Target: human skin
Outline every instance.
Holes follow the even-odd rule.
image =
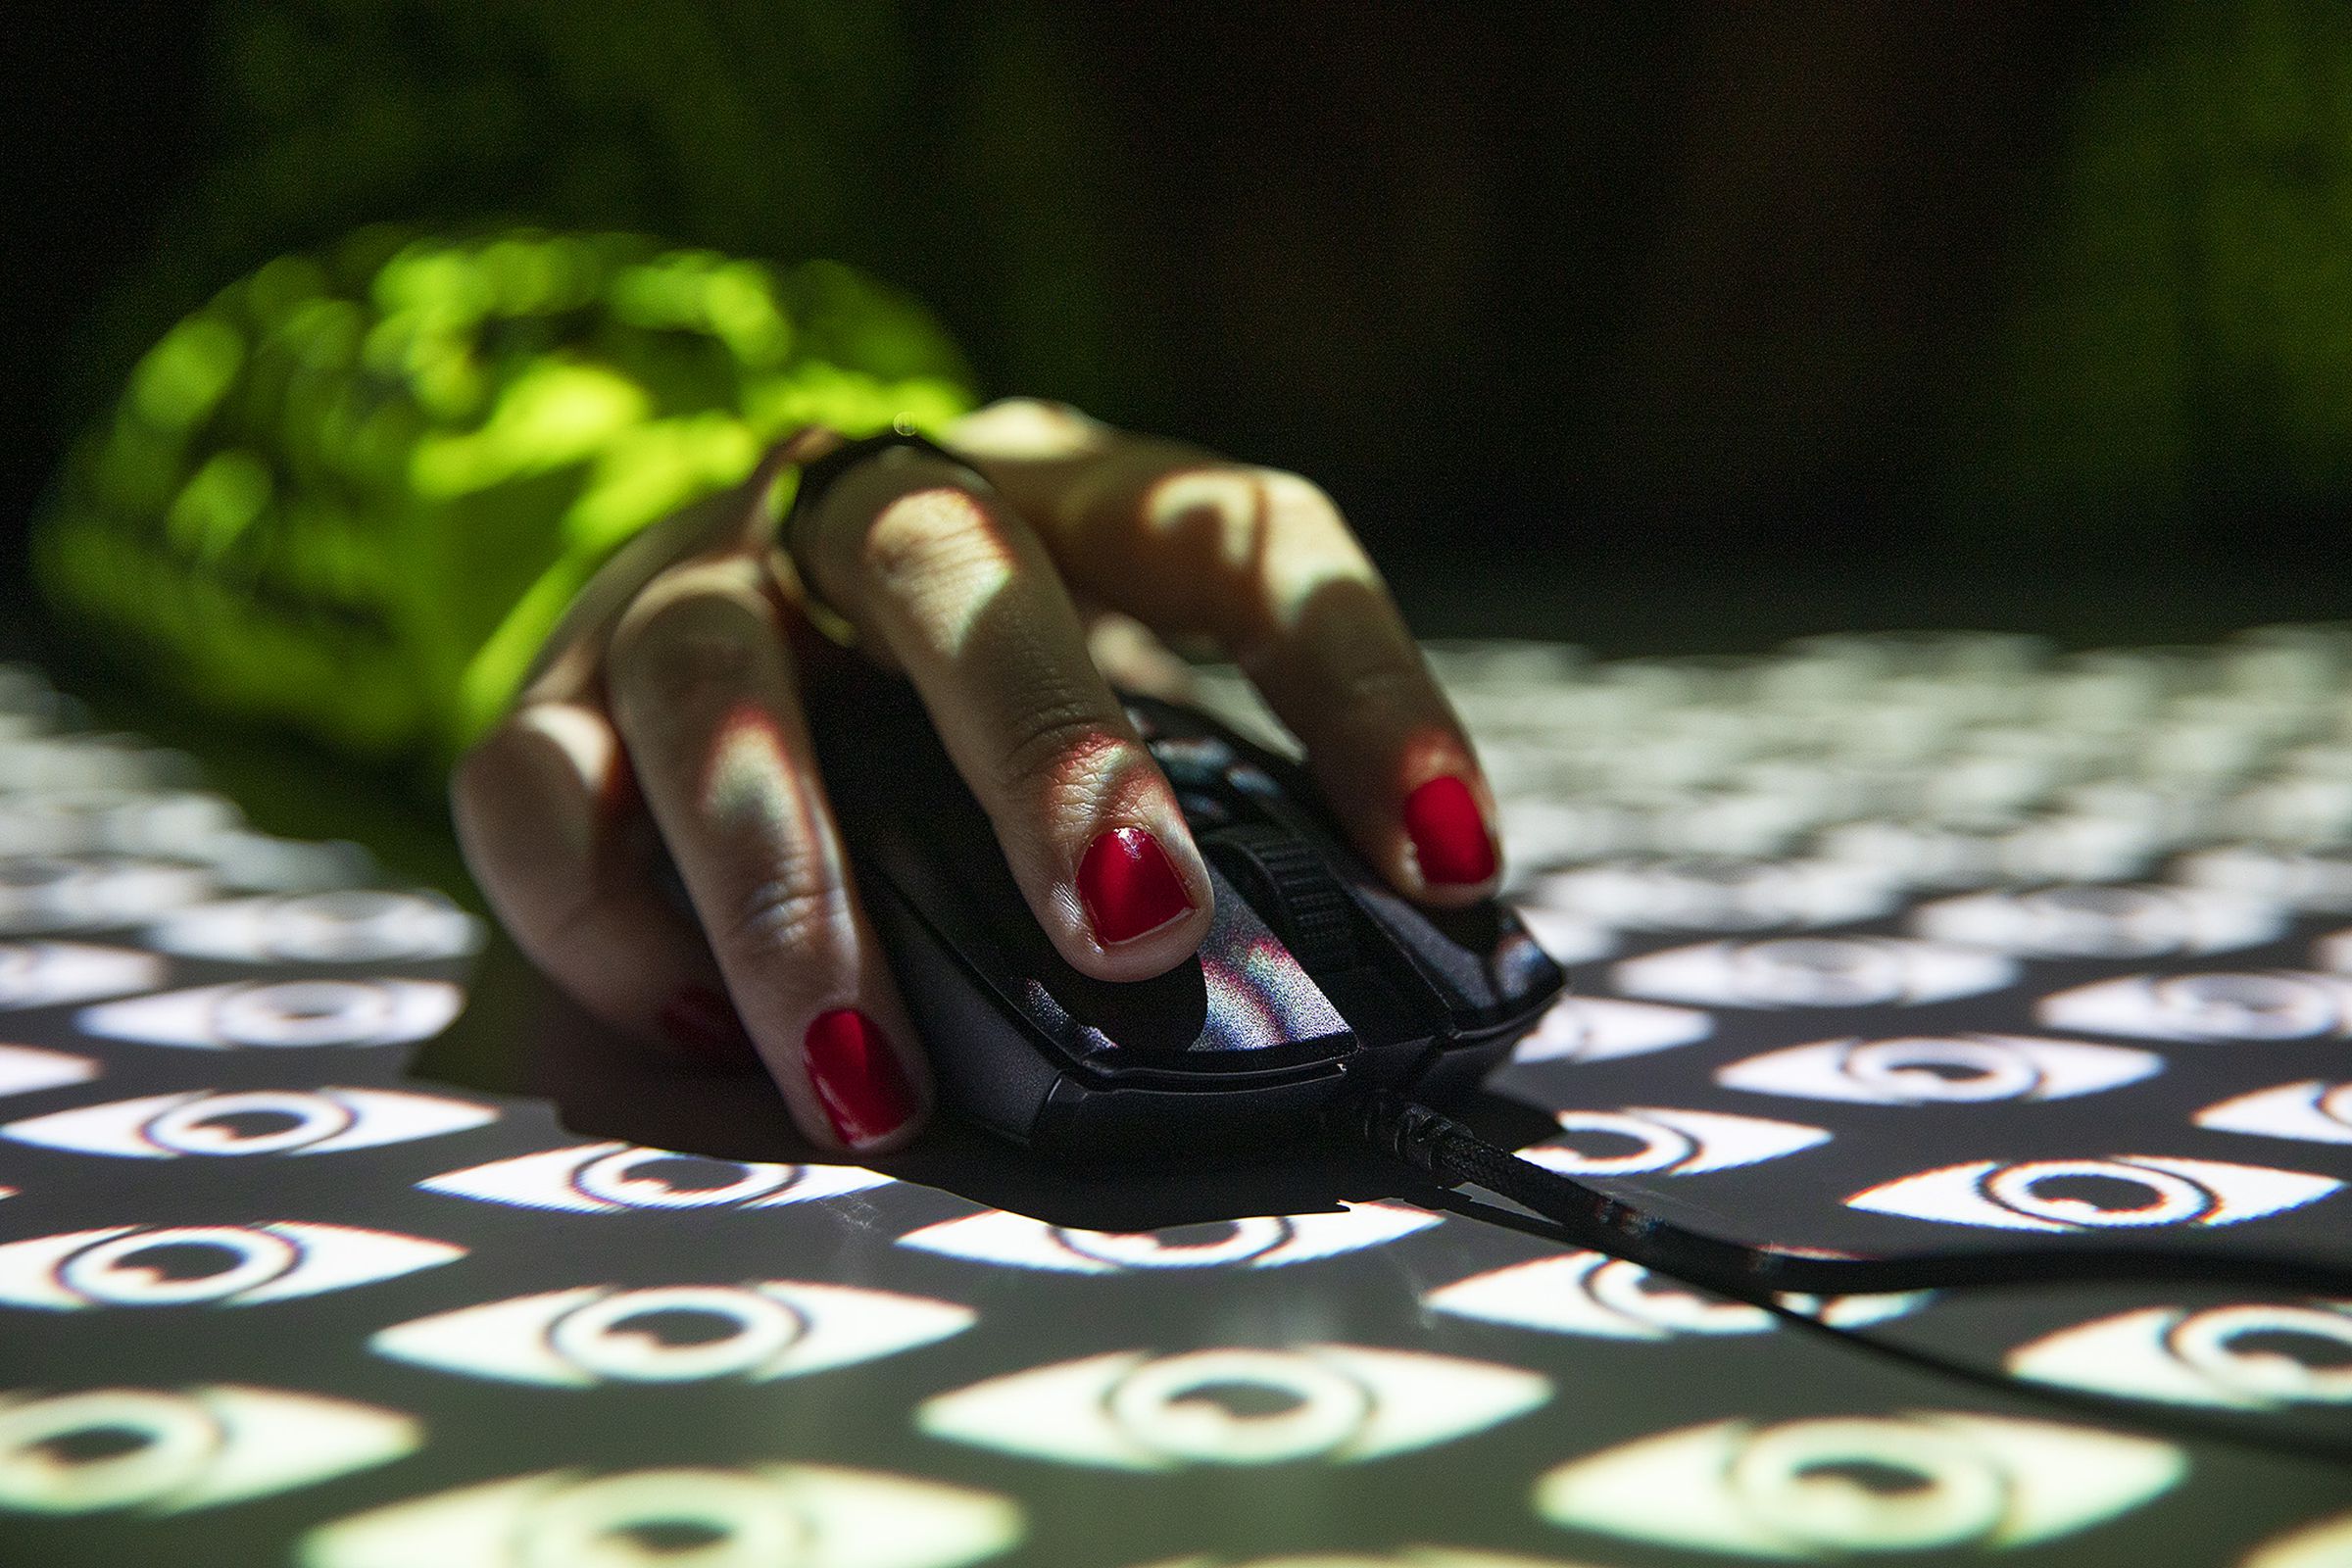
[[[855,886],[803,717],[801,692],[838,654],[814,623],[909,680],[989,819],[1033,916],[1067,962],[1092,977],[1127,982],[1160,974],[1195,953],[1210,925],[1210,883],[1171,790],[1114,698],[1109,677],[1163,689],[1181,667],[1154,638],[1215,645],[1245,672],[1304,746],[1309,769],[1358,850],[1406,898],[1451,907],[1491,896],[1499,877],[1491,793],[1463,731],[1374,568],[1330,499],[1307,479],[1106,426],[1061,405],[1013,398],[977,411],[945,432],[950,458],[912,446],[889,446],[852,464],[778,534],[771,499],[780,473],[841,445],[834,431],[806,429],[778,445],[747,483],[655,526],[608,564],[569,611],[507,716],[461,760],[453,777],[454,817],[470,867],[520,947],[579,1003],[621,1030],[703,1055],[758,1055],[804,1134],[826,1150],[878,1153],[912,1139],[931,1111],[933,1079]],[[687,892],[692,913],[662,888],[663,847]]]

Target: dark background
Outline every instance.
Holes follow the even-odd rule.
[[[1564,636],[1614,652],[1745,647],[1839,625],[1972,624],[2034,628],[2074,643],[2204,637],[2257,619],[2336,613],[2352,602],[2338,540],[2352,463],[2352,274],[2342,214],[2352,211],[2352,35],[2337,9],[2269,0],[2240,7],[1927,4],[1540,6],[919,4],[859,8],[677,0],[13,6],[3,42],[10,165],[0,502],[12,552],[71,431],[109,396],[132,354],[174,317],[258,261],[377,218],[625,226],[764,255],[836,254],[912,288],[944,316],[992,392],[1036,392],[1317,476],[1341,497],[1427,633]]]

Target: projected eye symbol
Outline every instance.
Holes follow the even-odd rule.
[[[1335,1345],[1315,1345],[1285,1350],[1230,1348],[1158,1356],[1138,1350],[1095,1356],[1003,1377],[934,1397],[916,1410],[917,1426],[933,1436],[1043,1459],[1133,1471],[1161,1471],[1196,1465],[1251,1465],[1310,1461],[1351,1464],[1458,1439],[1533,1409],[1549,1397],[1549,1382],[1538,1374],[1457,1358]]]
[[[321,1527],[304,1539],[297,1555],[308,1568],[372,1568],[416,1561],[418,1542],[433,1542],[436,1559],[455,1565],[580,1565],[584,1568],[952,1568],[996,1555],[1018,1542],[1024,1529],[1018,1505],[988,1494],[871,1472],[813,1465],[765,1465],[748,1469],[647,1469],[593,1478],[577,1470],[553,1471],[466,1488],[381,1508]]]
[[[250,1305],[312,1296],[379,1281],[454,1260],[466,1252],[464,1247],[386,1232],[322,1224],[277,1223],[252,1226],[120,1227],[43,1237],[0,1246],[0,1304],[59,1310],[106,1306]]]
[[[1642,1054],[1703,1040],[1714,1031],[1712,1015],[1695,1009],[1601,998],[1568,997],[1553,1004],[1514,1051],[1513,1059],[1520,1062],[1551,1060],[1593,1061]]]
[[[2069,1535],[2146,1503],[2174,1486],[2187,1470],[2185,1458],[2172,1444],[2051,1423],[1947,1412],[1911,1412],[1898,1417],[1801,1420],[1767,1425],[1738,1419],[1670,1432],[1569,1462],[1540,1480],[1535,1506],[1554,1524],[1659,1544],[1781,1560],[1841,1560],[1850,1553],[2020,1547]]]
[[[1829,862],[1788,862],[1730,857],[1695,857],[1686,858],[1607,864],[1554,873],[1540,880],[1536,896],[1546,905],[1580,912],[1618,928],[1733,931],[1867,919],[1886,912],[1896,898],[1890,881],[1855,866]]]
[[[2079,1032],[2174,1041],[2278,1041],[2346,1034],[2346,983],[2327,976],[2279,972],[2201,973],[2175,977],[2135,976],[2095,983],[2051,995],[2038,1004],[2037,1014],[2043,1023]]]
[[[2056,1159],[2009,1163],[1984,1161],[1943,1167],[1870,1188],[1845,1200],[1853,1208],[1948,1223],[2045,1232],[2108,1228],[2215,1227],[2265,1217],[2326,1198],[2345,1185],[2335,1179],[2261,1167],[2172,1157],[2133,1155],[2109,1158]]]
[[[1913,915],[1914,928],[1924,937],[2032,956],[2076,956],[2132,959],[2180,953],[2212,953],[2254,946],[2277,939],[2285,929],[2285,912],[2272,902],[2208,890],[2085,884],[2022,891],[1982,893],[1926,905]]]
[[[1425,1304],[1440,1311],[1532,1330],[1627,1341],[1662,1342],[1685,1336],[1720,1336],[1768,1332],[1776,1326],[1774,1316],[1757,1306],[1699,1294],[1629,1261],[1591,1251],[1578,1251],[1518,1264],[1464,1279],[1427,1295]],[[1926,1292],[1901,1295],[1822,1298],[1791,1296],[1779,1298],[1784,1305],[1834,1326],[1851,1328],[1884,1321],[1911,1310],[1927,1298]]]
[[[466,1375],[563,1387],[589,1387],[605,1383],[672,1383],[726,1378],[766,1381],[870,1360],[943,1339],[969,1327],[978,1314],[962,1306],[921,1298],[845,1287],[767,1280],[743,1286],[590,1287],[487,1303],[412,1321],[381,1331],[369,1343],[379,1353]]]
[[[478,924],[440,894],[354,889],[299,895],[266,896],[206,905],[179,910],[148,930],[147,942],[166,953],[234,961],[284,961],[337,963],[433,959],[463,956],[480,946]]]
[[[1853,1038],[1816,1042],[1751,1057],[1719,1069],[1715,1077],[1724,1087],[1755,1093],[1881,1104],[1930,1104],[2056,1100],[2100,1092],[2161,1072],[2164,1060],[2153,1053],[2119,1047],[1984,1034],[1948,1037],[1908,1037],[1872,1041]]]
[[[155,1045],[206,1049],[379,1046],[414,1042],[437,1034],[457,1016],[464,994],[454,985],[436,981],[323,979],[264,984],[234,984],[180,991],[95,1005],[77,1015],[76,1026],[90,1035]]]
[[[1700,1004],[1782,1007],[1897,1005],[1942,1001],[1997,990],[2016,979],[2015,959],[1986,951],[1897,939],[1868,938],[1788,937],[1747,943],[1715,942],[1645,955],[1618,962],[1613,972],[1615,988],[1637,997]]]
[[[1578,1251],[1475,1276],[1430,1294],[1426,1304],[1449,1313],[1544,1331],[1620,1340],[1662,1341],[1685,1335],[1730,1335],[1767,1332],[1774,1327],[1773,1315],[1753,1305],[1704,1297],[1654,1275],[1641,1266],[1597,1252]]]
[[[408,1416],[356,1402],[239,1386],[214,1386],[178,1392],[117,1388],[32,1398],[0,1395],[0,1511],[67,1516],[134,1509],[149,1515],[172,1515],[279,1493],[391,1461],[418,1447],[421,1428]]]
[[[899,1245],[988,1263],[1078,1273],[1106,1274],[1161,1269],[1267,1268],[1342,1254],[1379,1246],[1440,1223],[1440,1216],[1400,1205],[1359,1202],[1339,1213],[1250,1218],[1168,1228],[1154,1232],[1113,1233],[1054,1227],[1012,1213],[989,1211],[928,1226],[901,1238]]]
[[[2331,1084],[2323,1080],[2311,1080],[2260,1091],[2216,1103],[2197,1112],[2192,1119],[2196,1125],[2211,1129],[2320,1143],[2352,1144],[2352,1083]]]
[[[97,1154],[149,1158],[327,1153],[386,1145],[479,1126],[496,1119],[495,1110],[455,1101],[393,1091],[323,1089],[316,1091],[275,1090],[164,1095],[58,1112],[0,1126],[0,1135],[18,1142]]]
[[[168,971],[167,961],[152,954],[77,943],[36,942],[32,943],[0,943],[0,1008],[24,1008],[70,1004],[150,989],[163,982]]]
[[[0,858],[0,930],[14,934],[73,931],[127,923],[192,903],[212,892],[211,874],[204,868],[182,864],[95,858]]]
[[[24,1094],[86,1081],[98,1075],[98,1064],[87,1057],[28,1047],[0,1045],[0,1096]]]
[[[1564,1173],[1583,1176],[1703,1173],[1768,1161],[1828,1142],[1831,1135],[1820,1128],[1775,1120],[1688,1110],[1640,1107],[1623,1112],[1564,1111],[1556,1114],[1560,1131],[1554,1139],[1520,1151],[1522,1157]]]
[[[605,1213],[651,1209],[765,1208],[853,1194],[891,1183],[892,1178],[858,1167],[726,1161],[614,1142],[552,1150],[451,1172],[418,1183],[419,1189],[517,1206]]]
[[[2299,1404],[2352,1405],[2352,1305],[2253,1303],[2195,1310],[2164,1306],[2132,1311],[2060,1331],[2011,1352],[2008,1370],[2032,1380],[2130,1397],[2229,1409],[2265,1410]]]

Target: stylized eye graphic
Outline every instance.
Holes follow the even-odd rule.
[[[858,1167],[727,1161],[615,1142],[552,1150],[451,1172],[417,1183],[419,1189],[518,1206],[587,1212],[725,1207],[764,1208],[852,1194],[891,1183],[893,1178]]]
[[[1556,1114],[1560,1131],[1553,1139],[1519,1151],[1521,1157],[1570,1175],[1694,1174],[1764,1162],[1830,1141],[1831,1134],[1820,1128],[1775,1120],[1689,1110],[1637,1107],[1623,1112],[1564,1111]]]
[[[393,1233],[331,1225],[284,1222],[250,1226],[118,1227],[37,1238],[0,1246],[0,1304],[61,1310],[106,1306],[252,1305],[334,1292],[449,1262],[466,1254],[464,1247]]]
[[[88,1058],[59,1052],[21,1046],[0,1045],[0,1096],[23,1094],[87,1081],[98,1075],[98,1064]]]
[[[990,1210],[927,1226],[900,1238],[899,1245],[987,1263],[1077,1273],[1103,1274],[1165,1269],[1268,1268],[1336,1255],[1379,1246],[1441,1223],[1443,1217],[1398,1203],[1346,1203],[1342,1212],[1249,1218],[1179,1226],[1150,1232],[1112,1233],[1053,1226],[1013,1213]]]
[[[1981,1033],[1957,1036],[1827,1040],[1772,1052],[1719,1068],[1715,1079],[1725,1087],[1756,1093],[1866,1103],[1914,1105],[2064,1099],[2100,1092],[2161,1072],[2164,1060],[2153,1053],[2127,1048]]]
[[[91,1035],[147,1044],[201,1049],[342,1047],[404,1044],[431,1037],[447,1027],[463,1006],[463,991],[445,982],[406,979],[323,979],[212,986],[103,1004],[84,1009],[76,1018],[77,1027]]]
[[[1580,913],[1619,929],[1739,931],[1870,919],[1887,912],[1897,900],[1893,882],[1861,865],[1831,861],[1785,861],[1730,857],[1699,857],[1593,865],[1540,877],[1532,896],[1545,906]]]
[[[1641,1440],[1561,1465],[1538,1483],[1536,1509],[1553,1523],[1654,1544],[1781,1560],[1842,1560],[1848,1553],[2022,1547],[2078,1532],[2148,1502],[2174,1486],[2187,1470],[2185,1457],[2172,1444],[2051,1423],[1948,1412],[1917,1411],[1896,1416],[1795,1420],[1771,1425],[1733,1419]]]
[[[2196,1125],[2210,1129],[2314,1142],[2352,1144],[2352,1084],[2311,1080],[2248,1094],[2216,1103],[2197,1112],[2191,1119]]]
[[[1550,1060],[1594,1061],[1646,1054],[1703,1040],[1714,1031],[1712,1015],[1695,1009],[1601,998],[1568,996],[1554,1004],[1515,1049],[1513,1059],[1520,1062]]]
[[[270,1090],[163,1095],[62,1111],[0,1126],[0,1138],[80,1152],[147,1158],[327,1153],[402,1142],[479,1126],[497,1119],[497,1112],[485,1106],[441,1098],[394,1091],[328,1088],[313,1091]]]
[[[208,897],[215,889],[211,873],[203,867],[182,863],[85,857],[26,858],[0,859],[0,931],[12,934],[74,931],[136,922]]]
[[[419,1446],[422,1429],[410,1417],[373,1406],[321,1396],[240,1386],[210,1386],[179,1392],[116,1388],[31,1398],[0,1395],[0,1511],[68,1516],[132,1508],[151,1515],[170,1515],[276,1494],[398,1459]]]
[[[2352,986],[2328,976],[2287,972],[2239,972],[2162,976],[2131,976],[2089,984],[2048,996],[2037,1004],[2036,1015],[2045,1024],[2078,1032],[2173,1041],[2277,1041],[2352,1034],[2346,1004],[2352,997]]]
[[[1616,938],[1606,927],[1584,916],[1532,904],[1514,905],[1514,912],[1546,955],[1562,965],[1585,962],[1604,956],[1616,948]]]
[[[2345,1185],[2333,1178],[2207,1160],[2131,1155],[2106,1158],[2051,1159],[2018,1162],[1979,1161],[1939,1168],[1866,1189],[1845,1200],[1854,1208],[1939,1222],[2043,1232],[2128,1227],[2221,1226],[2265,1217],[2326,1198]]]
[[[1769,1332],[1776,1324],[1771,1314],[1756,1306],[1700,1295],[1628,1261],[1592,1251],[1575,1251],[1477,1275],[1429,1294],[1426,1305],[1458,1315],[1544,1331],[1620,1340],[1664,1341],[1683,1335],[1725,1335]]]
[[[978,1315],[968,1307],[911,1296],[836,1286],[765,1280],[741,1286],[589,1287],[491,1302],[395,1325],[372,1336],[370,1347],[384,1355],[471,1376],[564,1387],[590,1387],[605,1383],[665,1383],[733,1378],[763,1382],[868,1360],[944,1339],[968,1327]]]
[[[2262,1410],[2296,1404],[2352,1405],[2352,1305],[2250,1303],[2196,1310],[2158,1306],[2104,1318],[2056,1333],[2013,1351],[2006,1364],[2012,1373],[2037,1381],[2130,1397],[2221,1408]]]
[[[2322,912],[2352,910],[2352,858],[2341,849],[2289,850],[2237,844],[2182,857],[2176,871],[2180,879],[2192,885],[2283,902],[2300,910]]]
[[[1978,950],[1890,938],[1790,937],[1744,943],[1713,942],[1642,956],[1619,962],[1613,971],[1616,988],[1636,996],[1689,1004],[1750,1006],[1867,1006],[1939,1002],[2000,989],[2016,979],[2016,961],[2005,956]]]
[[[1659,1342],[1690,1335],[1709,1336],[1762,1333],[1775,1328],[1775,1318],[1761,1307],[1700,1294],[1631,1262],[1592,1251],[1573,1251],[1473,1276],[1428,1294],[1425,1305],[1457,1315],[1541,1331],[1619,1340]],[[1780,1297],[1783,1305],[1833,1326],[1853,1328],[1897,1317],[1927,1299],[1927,1292],[1895,1296]]]
[[[1336,1345],[1313,1345],[1286,1350],[1227,1348],[1158,1356],[1145,1351],[1113,1352],[1002,1377],[934,1397],[917,1409],[916,1425],[929,1435],[1042,1459],[1137,1471],[1159,1471],[1200,1464],[1250,1465],[1303,1461],[1353,1463],[1452,1441],[1535,1408],[1550,1396],[1549,1381],[1535,1373],[1452,1357]]]
[[[166,960],[150,953],[66,942],[0,943],[0,1008],[26,1008],[75,1004],[148,989],[163,983],[168,967]]]
[[[1009,1549],[1023,1535],[1022,1511],[1009,1499],[963,1489],[837,1467],[776,1464],[735,1469],[649,1469],[593,1477],[581,1471],[552,1471],[453,1491],[377,1509],[320,1527],[303,1540],[297,1556],[306,1568],[379,1568],[416,1562],[419,1543],[432,1543],[433,1560],[459,1568],[955,1568]]]
[[[481,936],[476,922],[438,893],[351,889],[290,896],[266,896],[199,906],[178,911],[149,929],[147,941],[160,950],[177,955],[239,961],[288,961],[337,963],[459,957],[477,950]]]
[[[20,795],[0,807],[0,854],[16,857],[110,853],[134,856],[193,856],[198,847],[242,826],[242,814],[224,798],[204,792],[94,788],[74,790],[45,790]]]
[[[2278,939],[2286,929],[2286,912],[2275,903],[2213,890],[2076,883],[2033,890],[1984,892],[1925,905],[1912,915],[1912,926],[1922,937],[2029,956],[2134,959],[2179,954],[2204,954],[2250,947]]]

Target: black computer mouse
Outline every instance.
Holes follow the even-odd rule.
[[[1138,696],[1127,710],[1173,786],[1208,866],[1216,908],[1199,955],[1153,980],[1121,984],[1087,977],[1063,961],[1032,918],[980,807],[955,770],[908,685],[881,672],[860,672],[828,686],[809,711],[830,794],[867,907],[912,1018],[928,1044],[945,1104],[1008,1140],[1056,1155],[1109,1159],[1149,1151],[1251,1141],[1296,1125],[1371,1087],[1437,1099],[1474,1088],[1563,991],[1565,976],[1508,910],[1494,903],[1441,913],[1399,899],[1345,842],[1303,770],[1193,709]]]

